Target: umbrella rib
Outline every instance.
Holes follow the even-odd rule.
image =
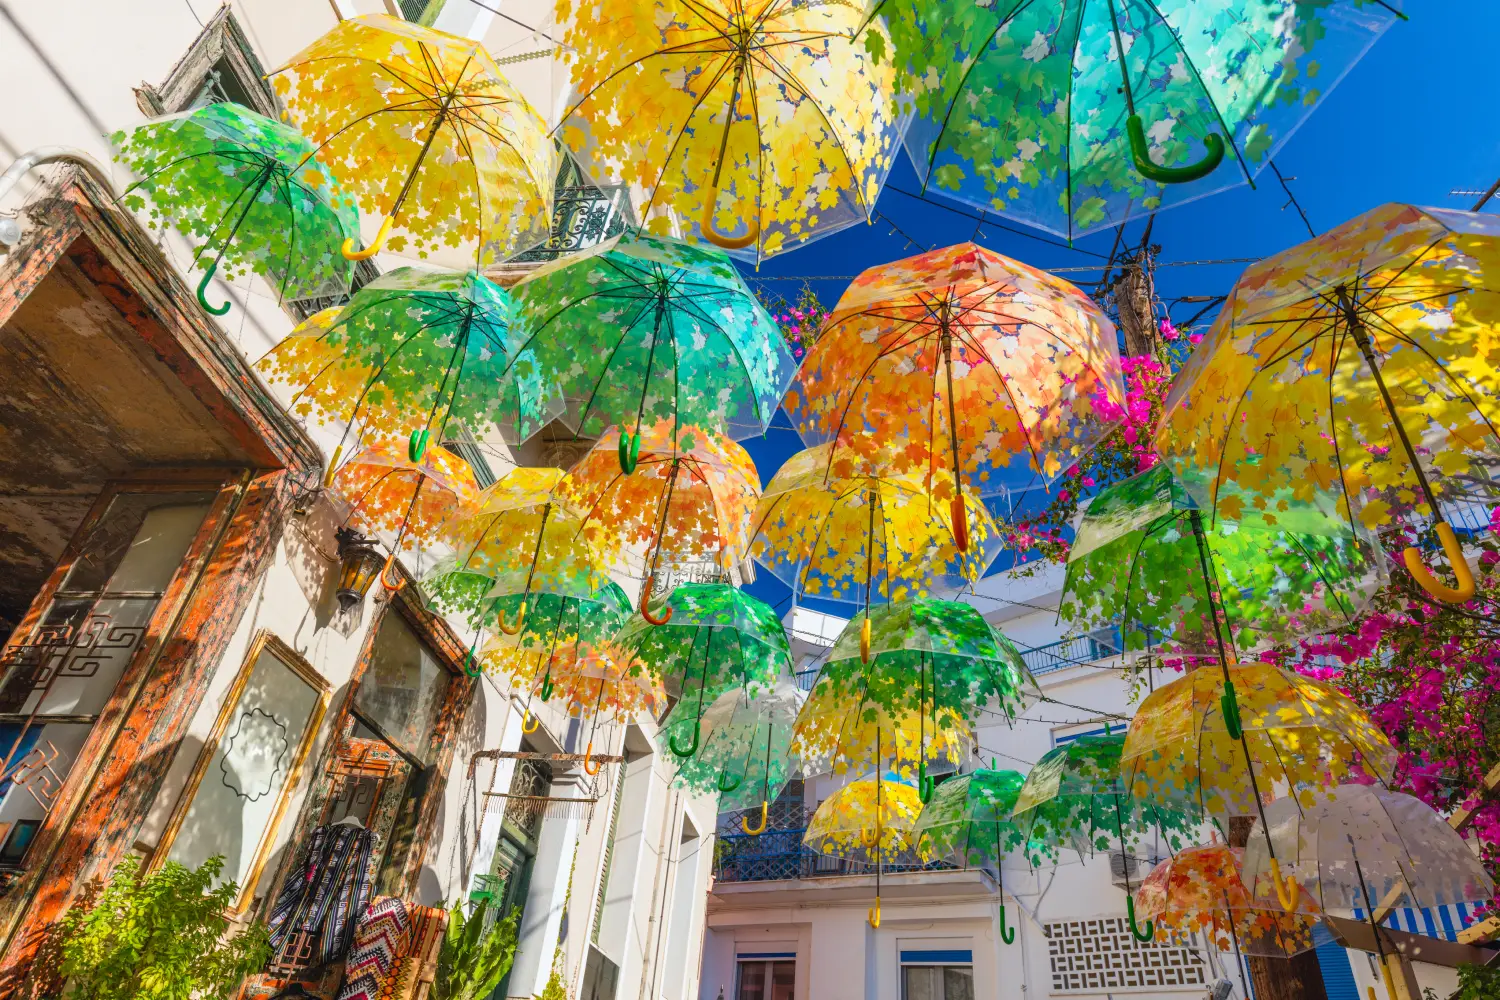
[[[708,41],[700,39],[695,41],[648,52],[624,64],[609,74],[574,103],[561,117],[558,126],[551,131],[554,135],[561,126],[573,116],[601,90],[616,78],[650,59],[679,55],[727,55],[734,50],[730,47],[722,50],[717,49],[698,51],[691,47]],[[704,90],[704,98],[718,84],[718,78],[714,83]],[[725,68],[720,71],[719,80],[727,71],[730,60],[726,60]],[[703,97],[697,103],[702,104]]]
[[[1436,370],[1453,385],[1489,429],[1492,435],[1500,440],[1500,433],[1465,387],[1462,382],[1425,347],[1384,318],[1375,313],[1370,313],[1371,318],[1388,327],[1390,331],[1389,335],[1419,352],[1431,362]]]
[[[734,61],[726,58],[722,67],[715,78],[704,90],[694,103],[662,161],[662,166],[651,189],[651,193],[641,211],[642,224],[637,229],[638,233],[644,231],[645,221],[650,212],[672,162],[682,141],[687,134],[692,121],[707,99],[727,74]],[[734,108],[728,108],[726,115],[733,114]]]
[[[585,405],[578,415],[577,422],[579,430],[585,425],[590,410],[618,354],[631,334],[635,326],[648,312],[650,302],[655,299],[644,299],[635,317],[628,323],[621,326],[621,333],[603,366]],[[646,386],[643,391],[650,388]]]

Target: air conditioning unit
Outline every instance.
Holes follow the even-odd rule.
[[[1130,887],[1138,887],[1140,883],[1155,867],[1161,859],[1149,855],[1133,853],[1128,854],[1121,850],[1117,849],[1109,851],[1109,859],[1111,879],[1114,884],[1123,888],[1127,883],[1127,875]]]

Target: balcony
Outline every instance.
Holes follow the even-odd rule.
[[[1087,664],[1118,655],[1123,644],[1118,629],[1105,629],[1022,651],[1022,658],[1033,675],[1038,676],[1073,666]]]
[[[770,829],[760,835],[720,834],[716,854],[716,883],[732,883],[795,880],[841,876],[866,876],[874,874],[876,866],[818,854],[802,845],[805,828]],[[913,856],[881,867],[882,874],[951,870],[956,867],[945,862],[922,863]]]

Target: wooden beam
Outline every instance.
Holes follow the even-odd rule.
[[[1458,809],[1449,819],[1450,824],[1455,830],[1462,832],[1473,820],[1478,808],[1478,804],[1473,808]],[[1482,786],[1481,802],[1485,799],[1489,798],[1500,785],[1500,764],[1496,764],[1483,779]]]
[[[1456,940],[1463,945],[1478,945],[1487,943],[1500,935],[1500,917],[1492,916],[1459,932]]]

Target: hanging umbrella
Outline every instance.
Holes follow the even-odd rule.
[[[897,88],[915,97],[916,117],[905,137],[907,152],[926,190],[1072,238],[1233,186],[1259,171],[1398,14],[1399,0],[1334,0],[1313,5],[1287,0],[1229,0],[1210,5],[1186,0],[1008,0],[958,7],[935,0],[886,0],[875,5],[890,33],[869,38],[869,48],[898,70]],[[1227,150],[1235,161],[1220,168]]]
[[[790,672],[790,650],[784,628],[771,607],[728,584],[685,584],[674,589],[666,602],[668,621],[660,626],[639,617],[628,622],[615,638],[616,643],[663,682],[668,693],[678,698],[678,707],[691,706],[694,722],[690,733],[674,732],[668,743],[677,758],[692,757],[699,749],[702,727],[697,724],[704,711],[722,695],[735,690],[752,699],[770,691],[779,677]]]
[[[270,76],[290,118],[316,145],[323,161],[366,211],[383,217],[376,239],[361,252],[345,241],[342,255],[353,260],[370,258],[383,249],[452,266],[478,268],[548,239],[556,157],[543,120],[503,75],[482,44],[380,13],[345,19]]]
[[[702,794],[717,794],[720,812],[761,809],[757,826],[751,826],[747,817],[741,816],[741,826],[745,833],[758,836],[767,826],[769,803],[775,800],[788,781],[801,770],[801,761],[791,747],[793,726],[806,697],[790,675],[782,674],[769,691],[759,691],[753,696],[744,688],[735,688],[725,692],[699,716],[690,703],[679,701],[664,721],[660,730],[668,736],[669,742],[688,738],[686,731],[703,728],[702,745],[694,756],[677,759],[676,783]]]
[[[1037,477],[1048,483],[1081,460],[1115,425],[1100,413],[1107,406],[1123,413],[1125,394],[1114,326],[1088,297],[1070,283],[968,242],[866,270],[848,286],[805,359],[787,399],[787,411],[804,442],[831,445],[824,455],[831,468],[845,452],[862,459],[872,450],[898,450],[898,467],[922,469],[935,496],[950,504],[951,521],[964,547],[964,508],[953,490],[955,478],[980,497],[1027,486]]]
[[[1011,816],[1026,777],[1017,771],[982,769],[941,782],[925,805],[912,834],[919,854],[963,867],[980,867],[994,870],[998,880],[1000,935],[1005,944],[1013,944],[1015,931],[1007,926],[1004,900],[1003,863],[1007,855],[1031,856],[1037,852]]]
[[[1253,519],[1241,525],[1223,519],[1209,525],[1193,500],[1165,466],[1160,465],[1104,489],[1090,500],[1070,548],[1059,616],[1069,621],[1120,627],[1125,649],[1139,649],[1170,635],[1177,644],[1214,650],[1215,620],[1220,623],[1225,646],[1242,651],[1308,633],[1321,633],[1352,624],[1382,580],[1383,564],[1373,543],[1343,522],[1310,507],[1288,509],[1273,526]]]
[[[796,593],[866,606],[935,594],[952,594],[979,581],[1000,549],[1000,530],[981,503],[965,492],[967,547],[959,547],[949,506],[927,490],[921,473],[890,474],[876,466],[839,461],[829,470],[831,443],[798,452],[785,462],[768,484],[755,515],[751,555]]]
[[[398,590],[401,584],[390,576],[391,567],[407,536],[429,545],[439,539],[441,527],[460,506],[471,502],[479,490],[469,466],[463,459],[439,445],[428,448],[420,459],[413,459],[405,444],[387,443],[370,446],[355,455],[331,478],[331,494],[350,508],[345,524],[354,523],[364,532],[395,532],[395,537],[380,580],[387,589]]]
[[[319,314],[266,355],[259,364],[270,380],[295,386],[291,407],[345,428],[329,467],[332,471],[357,423],[366,437],[408,436],[417,459],[430,439],[442,442],[450,429],[463,428],[475,436],[498,430],[511,444],[526,440],[560,412],[560,401],[535,371],[512,363],[525,336],[507,292],[481,274],[398,268],[363,286],[331,323]]]
[[[601,438],[558,485],[558,496],[584,524],[584,533],[608,563],[632,562],[643,545],[645,554],[638,567],[644,579],[640,611],[652,624],[665,624],[673,613],[670,607],[658,618],[646,606],[659,573],[688,573],[708,567],[718,576],[729,577],[744,559],[750,518],[759,493],[759,477],[748,454],[736,443],[694,428],[675,429],[669,424],[656,424],[645,429],[637,473],[623,476],[618,465],[620,434],[613,431]]]
[[[353,202],[315,158],[313,145],[294,129],[232,103],[219,103],[163,118],[111,136],[117,159],[140,178],[128,187],[120,201],[137,212],[150,207],[150,228],[174,228],[195,245],[195,264],[206,265],[196,291],[200,305],[215,316],[227,313],[231,305],[211,306],[205,298],[206,287],[221,266],[227,279],[254,273],[275,288],[281,300],[341,295],[349,286],[350,266],[339,253],[341,242],[358,232],[358,214]]]
[[[1458,585],[1441,584],[1428,570],[1418,547],[1406,547],[1403,560],[1417,583],[1439,601],[1464,602],[1473,592],[1473,579],[1447,517],[1464,499],[1464,479],[1486,480],[1500,450],[1494,422],[1500,418],[1500,350],[1490,337],[1500,306],[1500,220],[1486,215],[1387,205],[1246,269],[1205,339],[1173,384],[1155,440],[1158,450],[1206,509],[1233,521],[1256,517],[1272,522],[1291,503],[1316,504],[1331,514],[1377,531],[1430,518]]]
[[[916,785],[924,802],[932,795],[932,783],[927,774],[927,759],[945,757],[955,765],[964,758],[955,753],[984,716],[1010,721],[1041,696],[1015,645],[968,604],[937,600],[900,601],[872,609],[864,620],[851,621],[835,643],[811,691],[796,737],[805,762],[838,771],[888,766],[886,762],[863,754],[871,727],[885,728],[884,742],[897,755],[890,765],[906,778],[906,768],[914,762]],[[908,760],[893,734],[910,730],[917,729],[913,760]]]
[[[1137,914],[1163,929],[1176,932],[1186,938],[1201,932],[1212,947],[1221,952],[1233,950],[1243,980],[1242,956],[1289,958],[1315,947],[1313,931],[1320,919],[1311,897],[1300,895],[1297,910],[1288,912],[1272,899],[1254,899],[1242,883],[1243,850],[1216,843],[1186,848],[1158,864],[1142,882],[1135,895]]]
[[[566,399],[566,421],[579,435],[596,436],[613,426],[621,429],[621,467],[629,474],[639,453],[641,426],[662,422],[674,427],[693,425],[738,439],[765,433],[796,367],[780,330],[724,254],[661,237],[628,234],[536,269],[512,290],[530,330],[525,359]]]
[[[1396,996],[1386,955],[1386,943],[1377,926],[1394,908],[1434,908],[1461,903],[1491,902],[1496,886],[1465,840],[1428,806],[1408,795],[1372,785],[1346,784],[1334,788],[1329,796],[1307,806],[1291,798],[1272,802],[1251,833],[1245,853],[1243,876],[1247,889],[1262,897],[1268,871],[1274,880],[1278,858],[1290,860],[1299,881],[1315,896],[1322,911],[1369,921],[1390,995]]]
[[[854,781],[840,789],[821,803],[808,823],[802,843],[819,854],[876,866],[875,902],[868,914],[869,925],[878,929],[881,920],[880,893],[881,872],[885,864],[908,860],[914,852],[913,833],[923,807],[918,791],[910,785],[877,770],[871,775]],[[919,861],[926,864],[927,858],[918,854]]]
[[[462,615],[474,627],[496,624],[509,635],[524,627],[532,595],[588,599],[608,583],[608,572],[581,533],[581,524],[554,501],[554,492],[564,473],[555,468],[514,468],[481,493],[472,505],[459,511],[442,529],[453,554],[439,563],[423,583],[435,605],[446,613]],[[518,596],[515,619],[496,618],[495,598]]]
[[[557,134],[602,183],[625,182],[641,191],[640,217],[652,232],[677,236],[686,230],[727,249],[747,248],[757,261],[870,218],[906,124],[887,67],[878,67],[851,38],[861,25],[861,14],[854,4],[811,4],[796,0],[756,0],[752,2],[649,0],[607,3],[582,0],[558,7],[558,22],[566,24],[561,47],[579,98],[565,114]]]
[[[645,666],[631,657],[630,653],[612,642],[607,641],[591,644],[581,644],[578,655],[560,665],[560,675],[556,679],[557,688],[571,716],[590,719],[590,729],[583,767],[589,775],[597,774],[600,765],[592,762],[594,735],[601,720],[607,718],[616,720],[642,713],[657,717],[666,709],[666,696],[660,684]]]
[[[1084,735],[1047,752],[1028,774],[1012,813],[1028,844],[1036,844],[1040,855],[1054,854],[1058,848],[1071,849],[1082,855],[1109,849],[1110,842],[1118,843],[1123,856],[1154,831],[1174,850],[1180,849],[1186,836],[1198,826],[1199,817],[1175,803],[1147,803],[1133,795],[1120,776],[1123,735]],[[1132,935],[1144,942],[1154,937],[1154,926],[1148,921],[1143,930],[1137,923],[1128,865],[1126,869],[1127,916]]]

